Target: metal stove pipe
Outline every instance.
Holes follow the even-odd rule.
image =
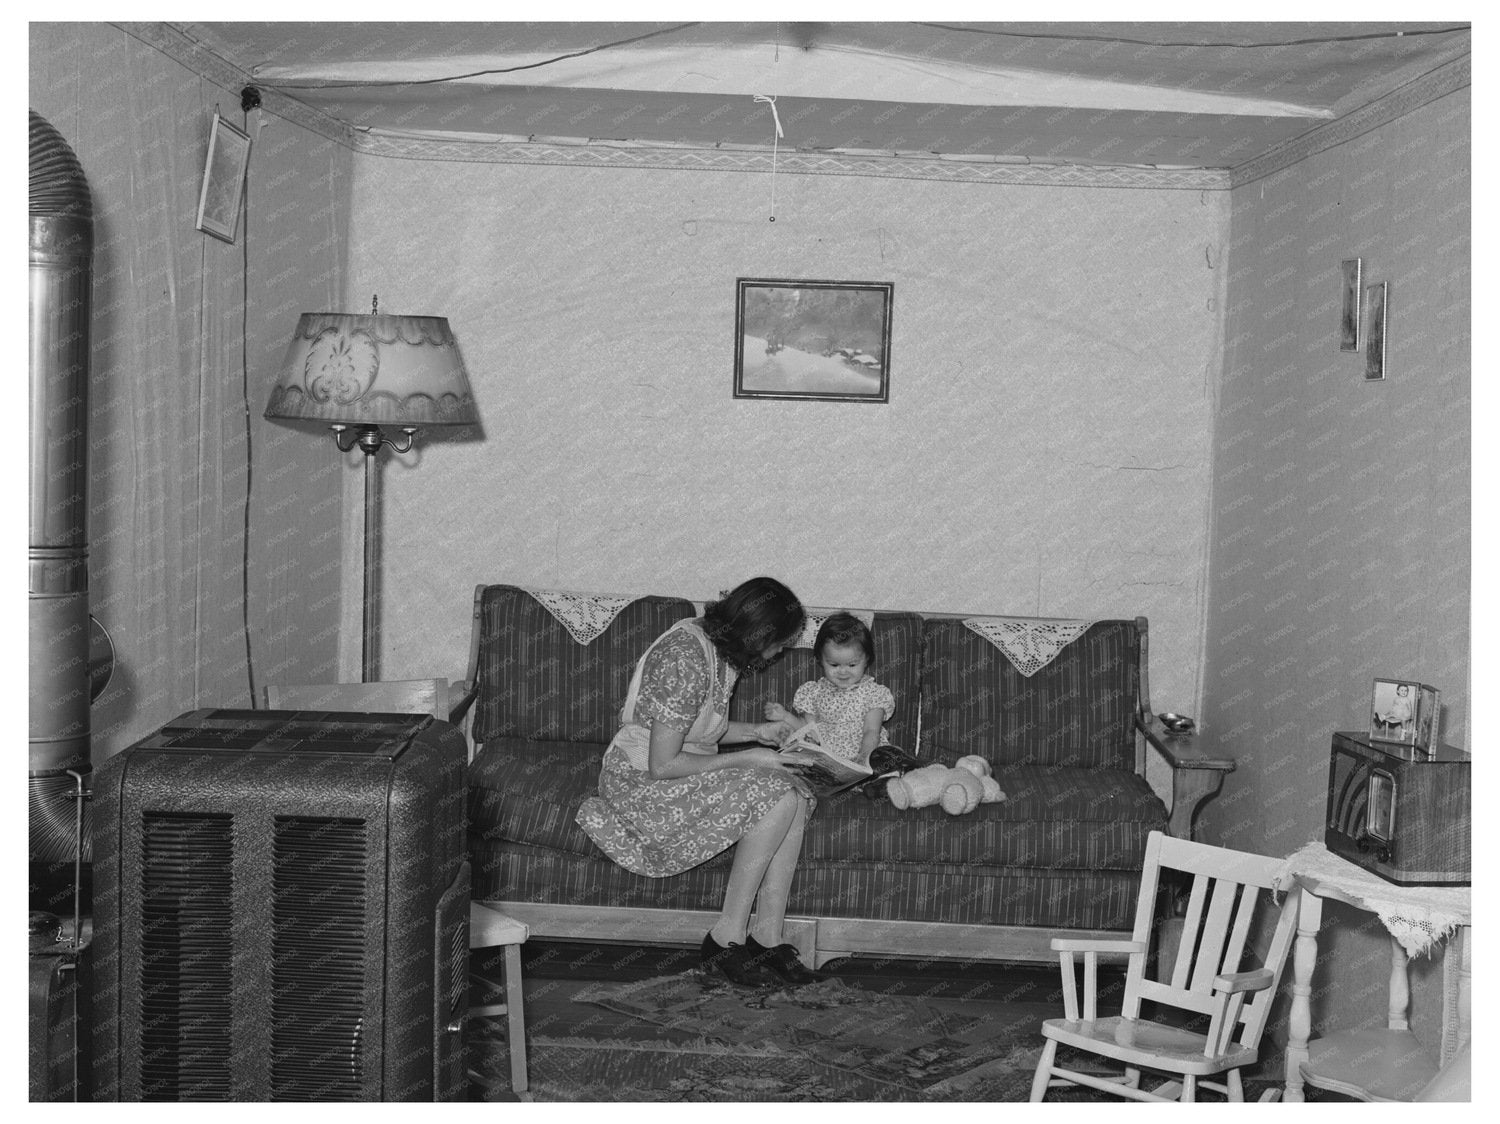
[[[85,773],[90,770],[90,626],[87,573],[87,406],[93,242],[92,198],[81,165],[69,145],[44,118],[30,112],[29,292],[30,333],[29,690],[30,858],[47,863],[75,859],[78,780],[68,772]]]

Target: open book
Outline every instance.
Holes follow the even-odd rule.
[[[793,733],[780,745],[779,753],[802,759],[788,764],[817,795],[823,796],[837,793],[871,779],[876,775],[867,762],[835,756],[822,748],[816,739],[817,729],[815,722],[808,722]]]

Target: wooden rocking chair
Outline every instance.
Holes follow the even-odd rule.
[[[1050,1086],[1080,1085],[1139,1101],[1194,1101],[1200,1087],[1224,1093],[1231,1102],[1244,1100],[1240,1069],[1254,1061],[1296,927],[1298,894],[1287,893],[1278,904],[1272,893],[1281,860],[1168,837],[1156,831],[1149,836],[1131,941],[1054,938],[1050,946],[1060,953],[1065,1017],[1045,1021],[1041,1030],[1046,1040],[1033,1082],[1030,1100],[1041,1101]],[[1154,910],[1162,870],[1186,871],[1193,878],[1178,952],[1170,965],[1162,964],[1163,980],[1147,978]],[[1122,1012],[1119,1016],[1097,1018],[1097,963],[1100,955],[1129,955]],[[1243,963],[1257,905],[1262,900],[1276,912],[1276,926],[1261,966],[1246,968]],[[1067,1069],[1055,1064],[1059,1044],[1122,1062],[1123,1076],[1113,1077]],[[1150,1091],[1141,1088],[1142,1070],[1169,1073],[1175,1078]],[[1075,956],[1084,958],[1083,1004],[1080,1012],[1075,973]],[[1140,1019],[1143,1001],[1157,1005],[1159,1021]]]

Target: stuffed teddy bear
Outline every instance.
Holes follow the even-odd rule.
[[[960,759],[953,768],[938,764],[924,766],[888,781],[886,791],[891,802],[897,809],[918,808],[940,804],[946,812],[955,815],[969,813],[981,803],[997,802],[1005,799],[987,761],[975,754]]]

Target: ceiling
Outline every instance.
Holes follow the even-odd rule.
[[[941,23],[893,22],[781,23],[235,23],[167,25],[262,88],[369,135],[473,141],[562,140],[669,146],[779,148],[782,152],[903,155],[1131,167],[1232,169],[1469,55],[1472,35],[1466,23]]]

